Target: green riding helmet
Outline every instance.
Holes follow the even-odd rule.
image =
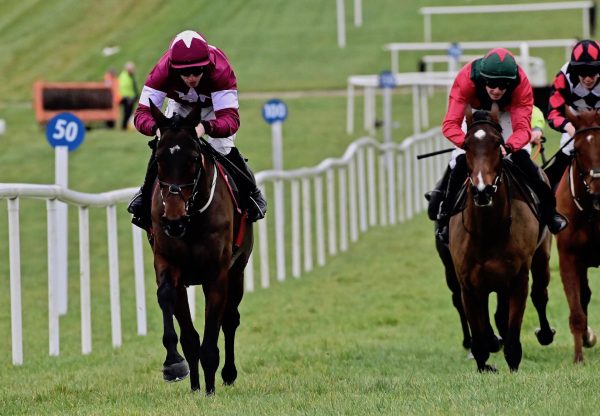
[[[503,48],[496,48],[489,51],[482,59],[480,73],[482,77],[489,79],[507,79],[512,80],[517,79],[518,67],[514,57],[509,51]]]

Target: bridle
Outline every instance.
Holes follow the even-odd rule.
[[[471,131],[478,126],[483,125],[488,125],[493,127],[501,137],[497,141],[500,146],[502,142],[501,136],[502,128],[499,123],[492,120],[477,120],[472,122],[467,131],[466,135],[468,136],[470,131]],[[496,193],[498,189],[498,184],[501,180],[503,172],[503,166],[501,163],[501,167],[499,171],[496,175],[493,182],[489,187],[491,187],[491,192],[488,194],[492,195]],[[476,187],[470,174],[468,179],[472,187]],[[498,151],[500,154],[501,159],[502,157],[501,151],[499,147]],[[473,136],[470,136],[469,141],[471,141]]]
[[[185,205],[185,213],[188,218],[196,214],[203,213],[210,205],[213,199],[216,186],[216,180],[218,175],[218,171],[213,155],[210,156],[214,165],[213,174],[209,195],[206,202],[202,207],[196,208],[195,203],[199,190],[199,185],[203,172],[203,167],[206,172],[204,154],[202,151],[202,145],[197,137],[192,136],[195,146],[198,151],[198,155],[193,160],[194,166],[197,166],[197,172],[193,182],[181,184],[175,184],[164,181],[158,178],[159,188],[161,194],[163,207],[165,205],[166,198],[170,195],[176,196],[182,199]],[[183,189],[192,187],[191,195],[187,200],[184,196]],[[156,158],[154,163],[157,163]]]
[[[600,178],[600,168],[596,167],[591,168],[587,174],[586,174],[575,152],[574,163],[577,168],[579,178],[583,185],[586,195],[593,197],[591,189],[591,183],[595,180]],[[569,168],[569,187],[572,198],[575,204],[580,211],[584,211],[583,203],[580,198],[576,194],[574,184],[574,179],[573,164],[571,164]],[[577,130],[573,136],[573,139],[581,134],[592,131],[600,131],[600,126],[590,126],[592,127],[587,127]]]

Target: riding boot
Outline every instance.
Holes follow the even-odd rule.
[[[450,167],[447,167],[442,177],[436,184],[433,190],[429,191],[425,195],[426,200],[429,201],[428,208],[428,216],[430,220],[435,221],[437,218],[442,201],[444,200],[446,188],[447,188],[451,170]]]
[[[239,169],[228,169],[234,178],[234,180],[241,192],[247,200],[246,204],[248,219],[251,223],[264,218],[267,210],[267,203],[258,187],[253,173],[240,153],[238,149],[234,147],[230,151],[225,157]]]
[[[436,237],[445,244],[447,244],[449,240],[449,222],[450,216],[454,207],[454,202],[455,198],[465,181],[467,174],[466,158],[464,154],[460,154],[455,160],[456,163],[454,168],[450,169],[449,176],[447,183],[447,187],[445,192],[444,199],[441,203],[437,219]]]
[[[155,161],[155,153],[157,141],[156,138],[148,142],[148,146],[152,149],[152,153],[148,163],[144,181],[138,192],[134,195],[127,208],[127,211],[132,214],[132,223],[137,226],[145,230],[151,227],[151,196],[152,190],[157,174],[157,165]]]
[[[565,154],[563,151],[559,151],[555,156],[554,161],[550,165],[545,168],[545,172],[548,178],[550,183],[550,187],[555,191],[563,175],[565,170],[568,166],[572,159],[570,155]]]
[[[545,181],[540,169],[531,159],[528,153],[524,150],[519,150],[511,155],[511,159],[526,175],[533,190],[536,194],[540,202],[540,211],[541,221],[546,224],[551,233],[556,234],[564,229],[568,224],[567,219],[556,211],[556,199],[554,193],[550,187]]]

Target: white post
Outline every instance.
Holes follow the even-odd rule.
[[[337,35],[338,45],[340,48],[344,48],[346,44],[345,23],[345,15],[344,0],[336,0],[337,24]]]
[[[431,16],[428,14],[424,14],[424,22],[423,20],[424,26],[424,42],[428,43],[431,42]]]
[[[354,157],[349,161],[348,168],[348,177],[349,199],[349,211],[350,233],[350,238],[352,242],[356,242],[358,239],[358,219],[357,196],[356,165],[356,161]]]
[[[58,290],[57,294],[58,298],[58,310],[60,315],[66,314],[68,309],[68,205],[57,201],[56,207],[57,223],[56,246],[57,244],[57,257],[56,261]],[[55,146],[55,183],[64,189],[68,189],[68,158],[69,150],[67,146]]]
[[[89,211],[87,207],[80,206],[78,211],[79,219],[79,233],[80,283],[81,337],[81,344],[82,354],[89,354],[92,350],[91,310],[91,294],[90,281],[91,277],[90,268],[89,237]]]
[[[383,88],[384,110],[384,118],[383,122],[384,126],[384,143],[392,143],[392,93],[391,88]]]
[[[586,8],[582,9],[582,20],[583,18],[582,25],[583,39],[589,39],[591,35],[590,24],[590,8]]]
[[[298,180],[292,180],[291,185],[291,192],[292,222],[292,276],[298,278],[301,274],[301,264],[300,241],[300,193]]]
[[[143,261],[143,244],[142,231],[139,227],[132,225],[133,241],[134,265],[135,285],[137,320],[137,327],[138,335],[147,335],[146,305],[145,298],[144,264]]]
[[[246,292],[254,292],[254,267],[253,254],[250,254],[247,265],[245,269],[244,283],[244,287]]]
[[[348,79],[347,94],[347,122],[346,131],[349,135],[353,133],[354,121],[354,86],[350,83],[350,79]]]
[[[261,284],[263,288],[269,287],[270,278],[269,267],[269,252],[268,247],[267,224],[267,220],[258,221],[259,235],[260,261],[261,273]],[[264,196],[267,200],[266,190],[261,185],[260,189]]]
[[[361,0],[354,0],[354,23],[355,27],[361,27],[362,25],[362,4]]]
[[[56,258],[57,254],[56,239],[57,227],[56,200],[47,200],[47,231],[48,253],[48,308],[49,330],[49,356],[58,356],[60,351],[59,344],[59,317],[57,293],[57,275]]]
[[[360,148],[357,154],[357,169],[358,191],[359,213],[360,225],[360,229],[363,233],[368,229],[367,218],[367,203],[366,186],[365,163],[365,148]]]
[[[315,177],[314,186],[315,210],[316,239],[317,262],[319,266],[323,266],[325,263],[324,223],[323,206],[323,181],[321,175]]]
[[[328,251],[331,256],[337,254],[336,221],[335,196],[335,172],[333,168],[331,168],[326,172],[327,186],[327,211],[328,233]]]
[[[10,291],[11,315],[11,329],[12,359],[13,365],[19,365],[23,364],[22,316],[21,281],[20,254],[20,239],[19,216],[19,199],[16,198],[7,200],[8,206],[9,236]]]
[[[312,251],[312,224],[310,190],[310,182],[309,178],[305,177],[302,180],[302,215],[303,233],[304,255],[304,270],[308,272],[312,270],[313,266]]]
[[[274,186],[275,208],[275,232],[277,281],[283,281],[285,278],[285,250],[284,231],[285,227],[284,216],[284,193],[283,182],[280,180],[274,180]],[[271,124],[272,132],[273,169],[283,171],[283,151],[282,126],[282,122],[275,122]]]
[[[371,87],[364,87],[364,128],[369,134],[374,135],[375,133],[375,96],[376,92],[375,88]]]
[[[375,170],[375,148],[371,146],[367,150],[367,160],[368,202],[369,224],[371,226],[375,226],[377,223],[377,206],[376,193]]]
[[[340,167],[338,171],[339,177],[339,187],[338,191],[339,199],[339,213],[340,239],[339,237],[340,245],[340,251],[347,251],[348,247],[348,226],[347,203],[347,193],[346,170],[344,167]]]
[[[116,205],[108,205],[107,210],[108,248],[109,272],[109,285],[111,309],[112,343],[113,347],[120,347],[122,343],[120,304],[119,272],[118,251],[117,220],[116,209]]]
[[[525,42],[524,42],[520,44],[520,46],[521,66],[526,73],[528,77],[531,75],[530,61],[529,56],[529,45]]]

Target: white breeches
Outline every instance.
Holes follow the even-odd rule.
[[[574,149],[574,141],[571,141],[569,144],[562,149],[562,152],[569,156],[573,153]],[[561,136],[560,143],[560,147],[561,147],[570,140],[571,137],[570,137],[568,133],[563,133]]]
[[[230,152],[231,148],[235,147],[235,140],[236,134],[225,138],[213,138],[207,135],[206,138],[207,142],[216,150],[221,154],[226,155]],[[181,104],[171,99],[168,99],[165,114],[168,117],[172,117],[173,114],[176,113],[184,117],[188,115],[192,108],[192,106]],[[207,108],[202,108],[201,113],[201,120],[212,120],[216,118],[212,107]]]

